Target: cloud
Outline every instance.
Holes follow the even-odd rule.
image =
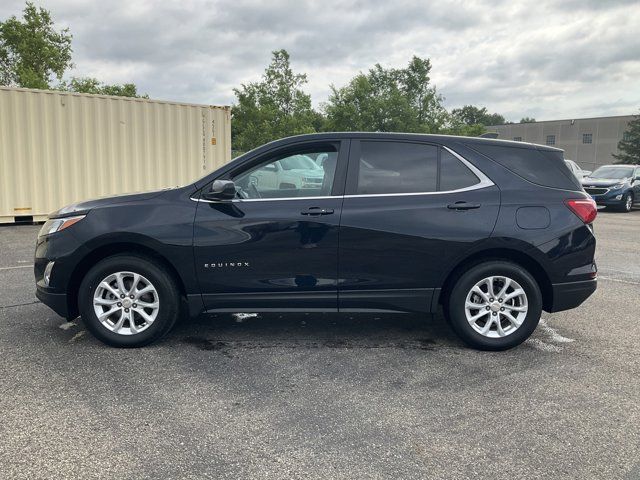
[[[94,76],[106,82],[134,82],[153,98],[212,104],[230,104],[233,100],[232,88],[259,79],[274,49],[287,48],[295,70],[309,74],[308,89],[316,106],[327,99],[330,84],[341,86],[359,71],[365,71],[375,63],[397,67],[405,65],[413,55],[432,58],[432,80],[451,108],[467,104],[483,105],[516,121],[525,115],[543,119],[634,113],[640,106],[640,16],[638,1],[561,0],[502,0],[425,2],[420,0],[329,0],[321,1],[271,0],[161,1],[116,0],[97,2],[90,0],[40,0],[60,26],[68,26],[74,35],[74,76]],[[21,12],[23,0],[4,0],[0,6],[0,19]]]

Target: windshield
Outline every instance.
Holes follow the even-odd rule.
[[[621,179],[631,177],[633,174],[633,167],[606,166],[607,167],[601,167],[594,171],[590,176],[590,178],[599,179]]]
[[[285,170],[303,169],[310,170],[321,170],[321,168],[309,157],[305,155],[294,155],[289,157],[281,159],[280,163],[284,171]]]

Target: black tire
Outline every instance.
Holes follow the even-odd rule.
[[[159,263],[142,256],[120,254],[103,259],[88,271],[81,283],[78,294],[78,303],[80,314],[87,329],[97,338],[110,346],[128,348],[145,346],[161,338],[169,332],[174,325],[180,314],[180,294],[176,284],[170,273]],[[115,333],[102,324],[95,312],[93,302],[94,294],[100,282],[111,274],[124,271],[140,274],[152,283],[157,292],[159,306],[156,317],[144,331],[129,335]]]
[[[527,270],[516,264],[506,261],[491,261],[476,265],[460,275],[445,302],[444,311],[453,329],[466,344],[474,348],[482,350],[505,350],[517,346],[523,342],[533,333],[539,322],[542,310],[542,296],[537,282]],[[478,282],[490,276],[504,276],[516,281],[522,288],[527,296],[528,310],[525,318],[517,329],[504,337],[490,338],[479,333],[473,329],[466,317],[465,306],[467,295]]]
[[[627,213],[629,212],[633,209],[634,197],[632,192],[626,192],[622,198],[622,203],[618,210]],[[629,201],[629,197],[630,199],[630,204]]]

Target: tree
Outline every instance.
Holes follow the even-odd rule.
[[[636,115],[629,123],[627,129],[623,135],[623,139],[619,141],[618,146],[619,153],[612,156],[619,161],[616,163],[629,164],[640,164],[640,115]]]
[[[72,37],[68,29],[56,30],[49,11],[42,8],[36,8],[33,3],[27,1],[22,20],[13,16],[0,24],[0,84],[7,86],[14,86],[45,89],[49,88],[53,76],[60,80],[66,70],[72,66],[71,59],[71,43]]]
[[[487,126],[503,124],[505,123],[505,117],[496,113],[490,114],[486,107],[478,107],[471,105],[466,105],[461,108],[451,110],[451,115],[457,118],[460,122],[466,125],[480,125]]]
[[[443,99],[431,84],[429,75],[431,68],[430,60],[414,56],[405,69],[384,68],[378,63],[366,73],[360,73],[351,79],[348,84],[340,88],[331,85],[332,92],[328,101],[324,106],[328,129],[340,131],[418,132],[425,133],[440,131],[447,120],[447,114],[442,104]]]
[[[449,116],[446,126],[443,130],[442,133],[453,135],[468,136],[479,136],[486,132],[486,128],[485,125],[478,123],[468,124],[461,120],[460,117],[452,112]]]
[[[233,90],[237,101],[232,107],[232,133],[234,150],[246,151],[265,143],[286,136],[315,132],[322,122],[317,113],[313,111],[310,96],[303,91],[302,86],[307,83],[307,75],[294,73],[291,68],[289,55],[285,49],[272,52],[272,61],[263,74],[261,81],[247,84]]]
[[[142,98],[148,98],[147,94],[141,95],[138,94],[136,85],[132,83],[126,83],[121,85],[115,84],[111,85],[107,84],[102,84],[98,79],[89,77],[79,78],[73,77],[70,82],[63,82],[59,85],[58,89],[69,92],[95,94]]]
[[[529,117],[523,117],[520,121],[519,123],[523,124],[524,123],[534,123],[536,122],[535,118]]]

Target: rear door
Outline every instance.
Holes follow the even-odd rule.
[[[340,231],[339,256],[339,310],[355,309],[429,311],[434,291],[441,286],[444,276],[455,260],[476,243],[490,236],[496,221],[500,200],[499,190],[485,175],[453,151],[438,145],[424,143],[380,140],[352,140]]]

